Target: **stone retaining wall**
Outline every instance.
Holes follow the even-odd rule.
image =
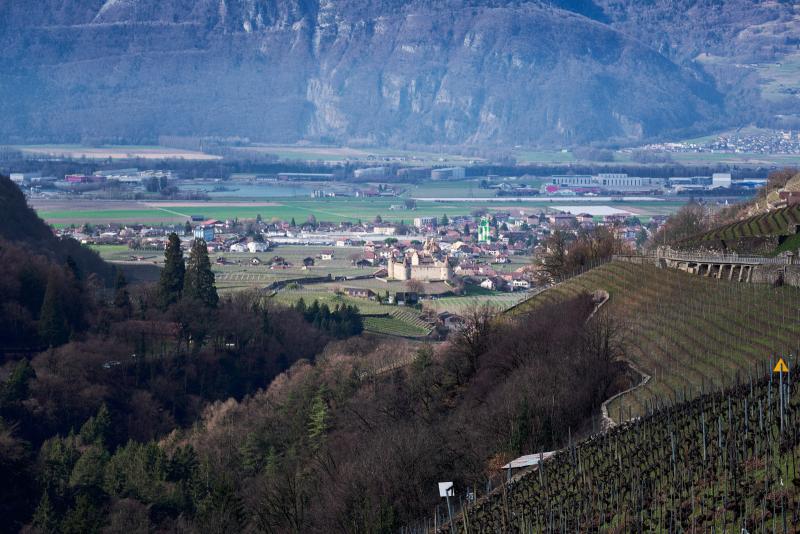
[[[749,282],[754,283],[771,284],[775,284],[782,280],[784,284],[796,287],[800,287],[800,265],[757,265],[752,267],[752,273],[749,278]],[[621,261],[638,264],[653,264],[662,268],[673,268],[673,266],[663,258],[659,259],[651,256],[623,255],[615,255],[613,259],[617,261]]]

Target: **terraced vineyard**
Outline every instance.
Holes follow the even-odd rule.
[[[441,514],[430,523],[442,525],[445,532],[675,532],[796,532],[800,519],[800,501],[798,469],[800,458],[800,395],[787,374],[769,373],[769,378],[744,377],[742,383],[722,393],[707,394],[692,401],[663,406],[634,421],[566,447],[542,463],[540,468],[520,475],[490,495],[465,508],[451,526]],[[759,373],[770,371],[763,365]],[[793,366],[791,376],[798,370]]]
[[[424,301],[423,306],[424,309],[436,312],[448,311],[457,314],[463,314],[476,307],[487,305],[496,310],[502,311],[511,307],[517,304],[529,296],[529,294],[522,292],[516,292],[512,293],[498,293],[491,295],[450,297]]]
[[[512,313],[520,312],[543,303],[557,301],[577,294],[582,291],[607,290],[612,297],[606,305],[609,311],[623,322],[628,340],[628,358],[639,370],[653,377],[646,385],[620,397],[609,405],[609,415],[617,421],[644,414],[655,403],[695,397],[702,392],[730,384],[739,376],[747,376],[753,367],[768,362],[778,354],[797,354],[800,343],[800,289],[786,286],[775,288],[766,285],[748,284],[701,277],[656,267],[615,261],[575,277],[532,298],[514,309]]]
[[[754,238],[795,234],[795,229],[800,223],[800,205],[794,205],[764,213],[726,225],[696,237],[687,239],[683,244],[701,245],[705,242],[714,242],[719,240],[732,241],[744,238]]]
[[[364,318],[364,326],[366,331],[377,333],[407,337],[422,337],[427,335],[430,331],[430,327],[419,326],[417,323],[405,320],[394,314],[387,317],[378,317],[368,316]]]

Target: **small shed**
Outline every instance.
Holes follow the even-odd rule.
[[[416,305],[419,301],[419,295],[417,292],[409,291],[405,291],[401,292],[396,292],[394,296],[394,302],[400,305]]]
[[[536,468],[538,467],[540,463],[546,460],[558,452],[559,451],[549,451],[540,453],[520,456],[520,457],[504,465],[503,467],[507,472],[507,477],[509,481],[512,477],[515,469],[518,470],[526,470]]]
[[[374,299],[376,293],[372,290],[367,288],[351,287],[342,288],[344,293],[351,297],[369,299]]]

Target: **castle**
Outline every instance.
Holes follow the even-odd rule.
[[[390,257],[387,266],[388,279],[403,280],[436,281],[450,281],[454,274],[447,255],[443,255],[434,238],[427,238],[422,253],[415,250],[404,255],[402,261],[396,261]]]

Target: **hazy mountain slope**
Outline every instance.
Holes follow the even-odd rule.
[[[269,141],[291,141],[302,138],[347,140],[364,139],[380,143],[584,143],[595,140],[633,140],[706,128],[722,114],[722,97],[710,81],[603,23],[607,14],[589,0],[562,0],[553,8],[536,3],[451,1],[443,3],[386,1],[216,0],[46,0],[28,8],[13,2],[0,6],[0,66],[5,74],[0,83],[0,140],[120,140],[130,142],[151,140],[160,134],[236,134]]]
[[[800,128],[800,76],[796,75],[800,67],[800,3],[789,0],[768,1],[754,0],[678,0],[666,2],[644,2],[637,0],[597,0],[608,22],[612,27],[640,40],[681,65],[706,72],[714,78],[720,91],[726,95],[726,113],[741,125],[752,123],[770,127]]]
[[[788,52],[795,48],[800,37],[800,9],[794,1],[728,0],[675,0],[664,2],[633,0],[596,0],[609,23],[614,27],[649,44],[660,52],[672,58],[680,60],[693,59],[702,54],[739,57],[746,60],[774,59],[775,55]]]

